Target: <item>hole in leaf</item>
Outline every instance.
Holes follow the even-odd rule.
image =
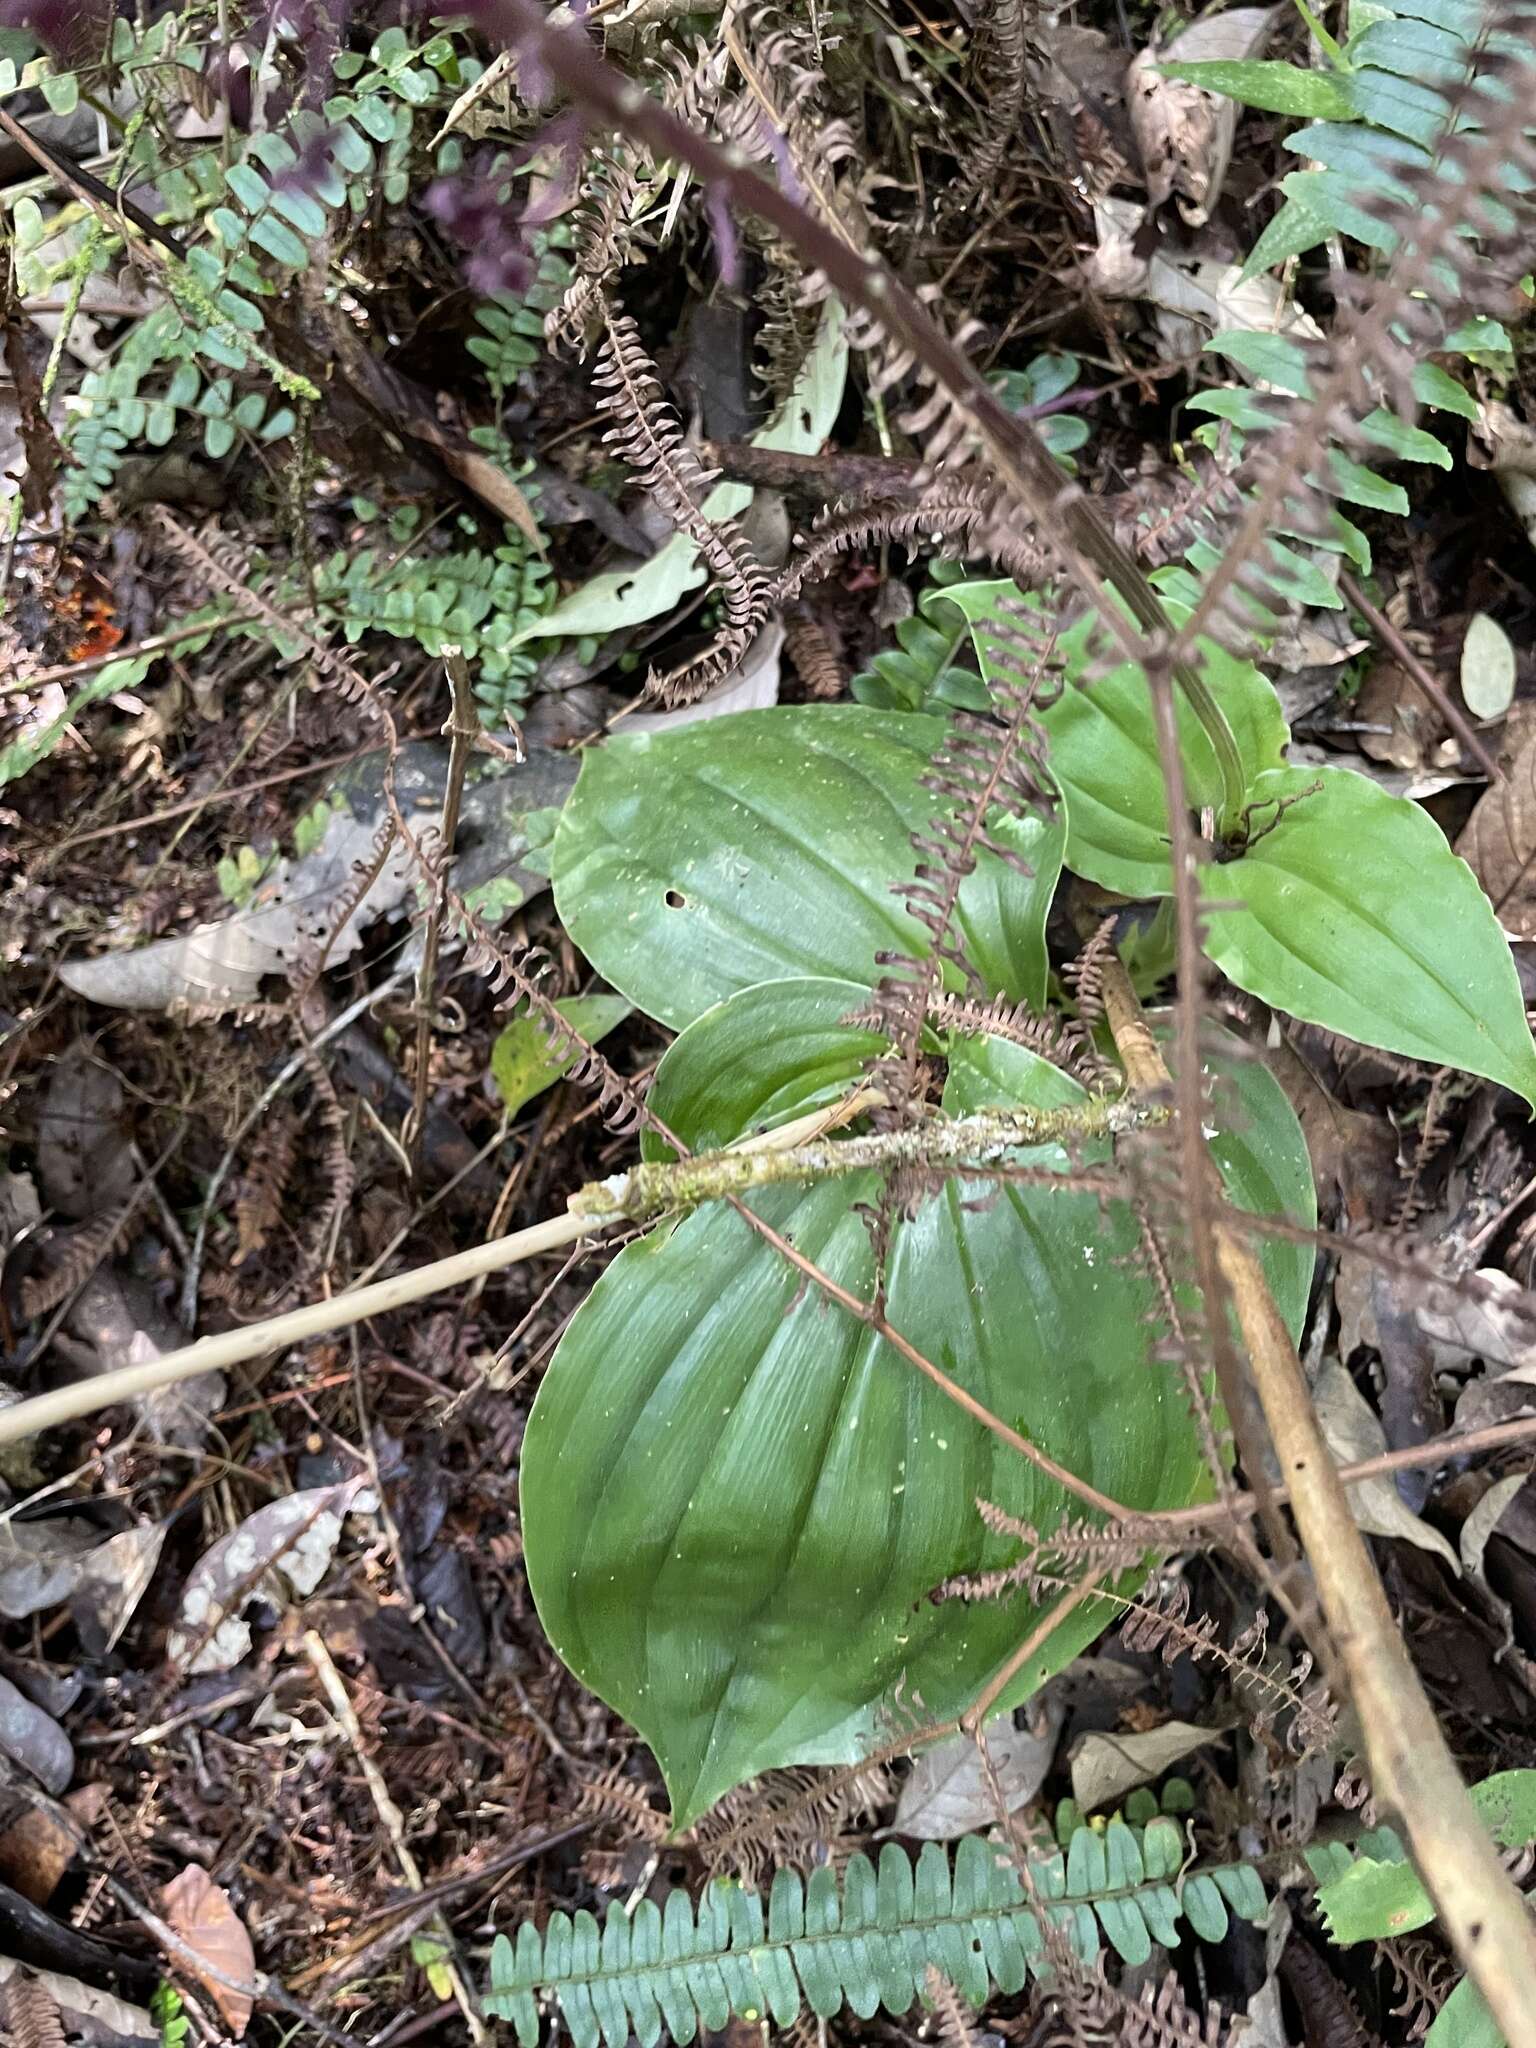
[[[682,893],[672,887],[665,892],[665,902],[668,908],[677,909],[685,907],[686,900]]]

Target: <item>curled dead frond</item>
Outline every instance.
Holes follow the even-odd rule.
[[[532,943],[516,949],[503,940],[452,887],[443,882],[445,914],[466,944],[465,965],[487,977],[495,993],[511,990],[547,1034],[550,1060],[575,1059],[567,1077],[597,1092],[599,1111],[614,1132],[628,1134],[644,1124],[660,1133],[681,1156],[688,1150],[648,1109],[641,1095],[565,1017],[543,985],[552,968],[548,955]]]
[[[975,1504],[981,1520],[991,1532],[1020,1542],[1023,1554],[1009,1565],[982,1572],[958,1574],[942,1582],[929,1596],[936,1604],[956,1599],[968,1602],[1000,1599],[1022,1589],[1037,1601],[1063,1590],[1069,1569],[1080,1574],[1085,1566],[1106,1573],[1125,1571],[1142,1560],[1153,1537],[1151,1530],[1130,1519],[1106,1524],[1064,1519],[1048,1533],[982,1499]]]
[[[21,1282],[21,1311],[28,1319],[45,1315],[80,1291],[102,1263],[124,1244],[142,1199],[138,1191],[128,1201],[110,1213],[69,1230],[45,1234],[40,1240],[49,1263],[47,1272],[30,1274]]]
[[[1033,1053],[1092,1088],[1104,1087],[1116,1072],[1100,1054],[1089,1031],[1077,1020],[1032,1012],[1027,1004],[1014,1004],[1002,996],[986,1001],[941,991],[928,1006],[928,1021],[945,1032],[1001,1038]]]
[[[583,168],[580,193],[569,215],[572,277],[558,303],[545,316],[545,337],[552,351],[579,354],[585,350],[588,333],[600,321],[604,291],[611,288],[632,252],[636,238],[635,218],[641,181],[635,151],[619,138],[589,145]]]
[[[863,1764],[835,1770],[796,1768],[773,1771],[729,1794],[696,1824],[685,1839],[700,1852],[714,1874],[732,1874],[754,1886],[771,1865],[813,1866],[823,1852],[834,1849],[854,1821],[871,1815],[889,1802],[893,1791],[891,1776],[881,1764]]]
[[[931,1962],[925,1973],[925,1991],[937,2018],[940,2037],[946,2048],[977,2048],[977,2038],[971,2022],[972,2016],[950,1980]]]
[[[594,377],[602,410],[615,421],[603,439],[614,446],[672,523],[692,540],[720,590],[725,618],[709,650],[676,671],[649,679],[646,693],[673,707],[700,699],[738,663],[769,612],[769,582],[740,526],[733,520],[710,520],[702,507],[716,476],[689,447],[632,319],[604,308],[604,337]]]
[[[828,576],[838,559],[846,554],[892,543],[968,559],[986,560],[1021,584],[1036,583],[1048,563],[1047,550],[1008,519],[1004,502],[995,487],[976,479],[942,477],[919,492],[896,496],[879,496],[833,508],[819,519],[812,533],[799,539],[799,550],[786,565],[775,584],[775,599],[792,600],[808,585]]]
[[[5,2040],[14,2048],[65,2048],[66,2036],[62,2013],[58,2002],[43,1981],[18,1965],[0,1988],[0,2008],[6,2021]]]
[[[317,984],[333,947],[356,916],[363,902],[378,880],[388,861],[396,840],[396,825],[392,816],[386,815],[379,824],[366,855],[353,862],[351,878],[331,905],[329,918],[324,935],[317,943],[304,942],[293,978],[299,1001]]]
[[[1082,1025],[1090,1032],[1104,1017],[1103,975],[1106,963],[1112,955],[1117,919],[1112,915],[1102,920],[1075,959],[1064,966],[1061,975],[1074,996]]]
[[[666,1840],[669,1831],[667,1816],[652,1805],[643,1788],[626,1776],[622,1765],[615,1765],[599,1774],[580,1781],[577,1792],[576,1815],[617,1820],[636,1840],[657,1848]]]
[[[1436,2019],[1457,1979],[1458,1972],[1450,1957],[1425,1936],[1405,1935],[1376,1942],[1376,1952],[1391,1970],[1397,2001],[1388,2008],[1392,2016],[1404,2020],[1410,2040],[1422,2039]]]
[[[985,128],[972,154],[961,163],[956,189],[946,196],[950,204],[967,201],[993,181],[1018,137],[1024,112],[1027,82],[1027,0],[989,0],[974,38],[971,80],[985,111]]]
[[[848,671],[843,657],[840,638],[831,624],[803,600],[788,605],[784,612],[785,648],[807,694],[814,699],[833,700],[843,695],[848,681]]]
[[[237,1268],[262,1249],[283,1213],[284,1203],[297,1156],[299,1129],[298,1117],[289,1103],[278,1103],[261,1125],[233,1205],[238,1242],[230,1263]]]

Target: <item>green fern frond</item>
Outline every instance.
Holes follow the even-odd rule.
[[[1048,1971],[1045,1915],[1086,1963],[1107,1943],[1128,1963],[1148,1960],[1153,1942],[1177,1946],[1180,1915],[1202,1941],[1221,1940],[1230,1914],[1260,1921],[1268,1911],[1262,1883],[1250,1865],[1184,1870],[1184,1838],[1175,1821],[1160,1817],[1137,1829],[1120,1821],[1074,1830],[1065,1852],[1030,1856],[1027,1892],[1009,1853],[978,1834],[959,1840],[952,1859],[940,1843],[926,1843],[914,1864],[899,1844],[885,1844],[877,1867],[855,1855],[842,1875],[822,1866],[806,1881],[793,1870],[778,1870],[765,1906],[759,1892],[717,1880],[695,1906],[686,1892],[673,1890],[662,1907],[643,1900],[631,1916],[612,1903],[601,1927],[590,1913],[553,1914],[542,1936],[530,1922],[493,1945],[486,2010],[513,2023],[522,2048],[534,2048],[539,2033],[538,1994],[553,1997],[577,2048],[624,2048],[631,2034],[646,2048],[664,2036],[688,2044],[700,2028],[723,2029],[732,2015],[791,2026],[804,2008],[828,2018],[846,2004],[865,2019],[881,2007],[898,2016],[924,1996],[926,1971],[934,1966],[973,2007]]]

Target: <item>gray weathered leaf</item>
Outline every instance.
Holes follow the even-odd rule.
[[[71,1742],[57,1721],[25,1696],[10,1680],[0,1675],[0,1751],[32,1774],[47,1790],[57,1796],[67,1788],[74,1773],[74,1754]]]
[[[1153,1729],[1135,1732],[1097,1731],[1083,1735],[1072,1747],[1069,1759],[1073,1797],[1085,1813],[1113,1807],[1127,1792],[1154,1779],[1191,1752],[1222,1737],[1232,1724],[1211,1728],[1173,1719]]]
[[[1182,215],[1192,227],[1204,223],[1219,197],[1229,163],[1238,112],[1236,101],[1161,75],[1158,65],[1175,58],[1178,62],[1249,59],[1257,55],[1269,35],[1275,12],[1273,8],[1236,8],[1210,15],[1186,28],[1169,47],[1153,46],[1139,53],[1128,68],[1126,90],[1131,122],[1143,163],[1149,200],[1154,207],[1177,193]]]
[[[1356,1463],[1381,1454],[1388,1448],[1382,1426],[1340,1360],[1331,1356],[1325,1359],[1313,1390],[1318,1419],[1330,1449],[1340,1463]],[[1411,1511],[1398,1491],[1390,1473],[1356,1482],[1346,1489],[1356,1524],[1368,1534],[1400,1538],[1443,1557],[1459,1576],[1461,1567],[1455,1551],[1443,1536]]]
[[[1467,709],[1479,720],[1492,720],[1504,716],[1513,700],[1516,681],[1516,656],[1512,642],[1502,627],[1486,613],[1478,612],[1470,620],[1463,643],[1460,664],[1460,686]]]
[[[1495,1482],[1468,1515],[1459,1534],[1459,1551],[1463,1569],[1470,1578],[1482,1580],[1484,1555],[1488,1541],[1495,1531],[1506,1509],[1526,1484],[1529,1474],[1522,1471]]]
[[[167,1658],[192,1674],[231,1670],[251,1649],[251,1630],[242,1617],[245,1606],[274,1571],[299,1598],[314,1590],[331,1562],[347,1512],[373,1512],[377,1498],[356,1479],[337,1486],[309,1489],[268,1503],[213,1546],[190,1572],[182,1594],[178,1618],[167,1639]]]
[[[948,1840],[1001,1822],[998,1807],[976,1741],[959,1732],[922,1753],[902,1788],[892,1825],[896,1834],[926,1840]],[[1058,1685],[1052,1682],[1029,1703],[1025,1727],[1015,1727],[1011,1716],[1003,1716],[984,1731],[995,1779],[1010,1815],[1033,1799],[1050,1768],[1067,1702]]]

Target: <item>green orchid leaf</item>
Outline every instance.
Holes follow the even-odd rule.
[[[910,834],[931,829],[939,803],[919,781],[944,733],[941,719],[830,705],[773,708],[610,742],[588,753],[554,841],[555,900],[569,934],[604,978],[646,1012],[678,1030],[737,989],[762,981],[804,975],[850,976],[871,985],[881,950],[926,953],[931,942],[892,889],[918,865]],[[985,852],[961,889],[959,924],[968,952],[990,991],[1041,1003],[1047,971],[1044,925],[1060,867],[1063,831],[1059,820],[997,814],[993,831],[1030,872]]]
[[[867,1063],[887,1051],[887,1040],[879,1031],[845,1027],[840,1020],[869,1006],[870,988],[831,978],[801,977],[759,984],[741,991],[702,1014],[674,1040],[658,1067],[648,1106],[692,1151],[718,1150],[749,1134],[770,1130],[801,1115],[835,1104],[856,1086]],[[648,1159],[668,1159],[674,1152],[656,1132],[642,1132],[642,1155]]]
[[[624,1250],[575,1316],[543,1381],[524,1442],[521,1495],[530,1586],[550,1640],[581,1681],[634,1723],[659,1756],[680,1827],[748,1776],[785,1763],[858,1761],[912,1698],[935,1718],[961,1711],[1040,1617],[1032,1600],[934,1603],[926,1596],[949,1575],[1001,1565],[1015,1547],[989,1534],[974,1511],[980,1497],[1047,1530],[1080,1507],[856,1319],[840,1312],[740,1215],[716,1204]],[[1067,1188],[952,1181],[893,1231],[886,1277],[891,1325],[1014,1429],[1113,1498],[1147,1509],[1206,1499],[1212,1484],[1173,1367],[1157,1359],[1156,1291],[1135,1262],[1139,1226],[1128,1209]],[[828,1043],[845,989],[805,980],[792,991],[747,990],[676,1041],[656,1084],[681,1136],[718,1138],[845,1083],[868,1047]],[[862,1208],[879,1198],[874,1174],[760,1193],[750,1208],[840,1287],[868,1300],[876,1275]],[[951,1115],[1019,1100],[1055,1105],[1084,1099],[1078,1083],[1017,1046],[967,1040],[952,1044],[944,1106]],[[771,1044],[757,1085],[742,1060],[726,1089],[710,1091],[700,1048],[743,1046],[749,1018],[804,1043],[812,1071],[801,1093]],[[1108,1616],[1088,1604],[1052,1635],[1005,1697],[1024,1698],[1096,1634]],[[1057,1147],[1020,1155],[1054,1172],[1068,1164]]]
[[[1360,1042],[1433,1064],[1452,1066],[1500,1082],[1536,1106],[1536,1054],[1509,945],[1477,880],[1426,812],[1345,768],[1271,770],[1252,783],[1255,837],[1241,859],[1205,869],[1208,955],[1237,986],[1292,1015]],[[1275,820],[1275,804],[1290,806]]]
[[[1127,662],[1083,688],[1069,686],[1041,718],[1050,738],[1050,767],[1064,791],[1068,826],[1065,864],[1088,879],[1133,898],[1168,894],[1171,889],[1165,798],[1149,693],[1140,667]],[[1277,696],[1255,667],[1205,640],[1199,646],[1200,671],[1231,726],[1248,779],[1283,764],[1287,730]],[[1012,583],[998,581],[952,586],[945,595],[971,618],[982,676],[990,678],[998,669],[993,627],[1003,600],[1024,601]],[[1221,803],[1221,781],[1214,750],[1182,694],[1178,708],[1190,806],[1196,810]],[[1068,677],[1084,667],[1092,622],[1086,620],[1062,636],[1058,651]]]
[[[491,1076],[508,1117],[513,1116],[577,1064],[579,1049],[572,1049],[552,1057],[550,1033],[533,1015],[519,1013],[498,1035],[491,1049]],[[556,1000],[555,1009],[588,1044],[597,1042],[631,1014],[632,1007],[624,998],[599,993]]]

